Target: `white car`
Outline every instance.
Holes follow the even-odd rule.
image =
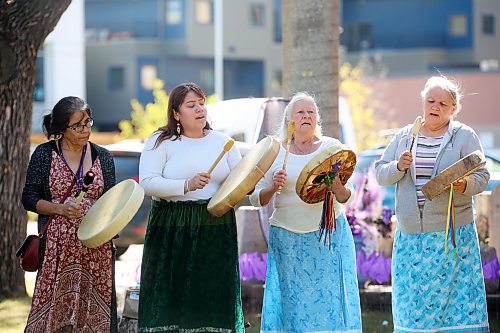
[[[207,105],[209,121],[213,129],[226,133],[234,139],[243,155],[260,140],[266,136],[275,134],[279,129],[283,116],[284,110],[289,101],[282,98],[270,97],[272,98],[247,98],[233,99],[222,101]],[[339,140],[351,147],[356,148],[355,136],[350,113],[346,100],[343,98],[339,98],[339,115],[340,131]]]

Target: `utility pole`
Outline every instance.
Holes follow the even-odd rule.
[[[215,83],[214,85],[215,93],[219,100],[224,100],[224,68],[223,61],[224,57],[223,38],[223,0],[214,0],[214,77]]]

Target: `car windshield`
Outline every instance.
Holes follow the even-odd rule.
[[[495,157],[495,156],[490,155],[486,155],[486,166],[489,172],[500,172],[500,160]]]
[[[126,179],[133,179],[138,182],[139,159],[139,156],[123,155],[119,155],[119,153],[113,152],[116,172],[116,179],[117,183],[122,181]]]
[[[380,158],[380,155],[374,154],[360,154],[362,155],[358,155],[356,166],[356,170],[357,172],[361,172],[365,171],[376,161]]]

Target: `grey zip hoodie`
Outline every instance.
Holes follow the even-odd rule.
[[[418,234],[435,231],[445,230],[446,225],[449,191],[444,192],[432,200],[425,201],[422,211],[418,207],[415,184],[415,163],[413,163],[407,173],[398,170],[397,165],[400,155],[410,147],[412,136],[412,125],[408,125],[398,132],[387,147],[380,160],[375,163],[377,181],[383,186],[396,185],[396,196],[395,203],[398,228],[406,234]],[[452,120],[449,124],[438,152],[435,165],[432,176],[433,178],[449,166],[476,150],[483,151],[479,138],[473,129],[466,125]],[[467,184],[464,194],[455,192],[454,200],[456,217],[456,226],[462,226],[473,222],[472,196],[483,191],[487,186],[490,176],[485,166],[465,177]],[[415,162],[415,146],[412,151]]]

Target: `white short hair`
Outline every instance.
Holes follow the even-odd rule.
[[[296,103],[300,101],[306,100],[312,102],[315,108],[317,115],[317,124],[314,133],[320,139],[322,136],[321,120],[318,107],[315,100],[313,96],[307,92],[296,92],[292,97],[290,101],[286,107],[283,114],[283,118],[281,122],[281,126],[277,134],[278,138],[284,142],[287,138],[288,126],[288,122],[293,109]]]
[[[434,87],[438,87],[449,93],[450,96],[456,109],[455,113],[452,115],[454,116],[460,112],[461,108],[461,104],[462,94],[460,90],[459,84],[450,79],[443,75],[433,76],[428,79],[425,85],[423,90],[421,91],[421,95],[422,99],[425,99],[429,91]]]

